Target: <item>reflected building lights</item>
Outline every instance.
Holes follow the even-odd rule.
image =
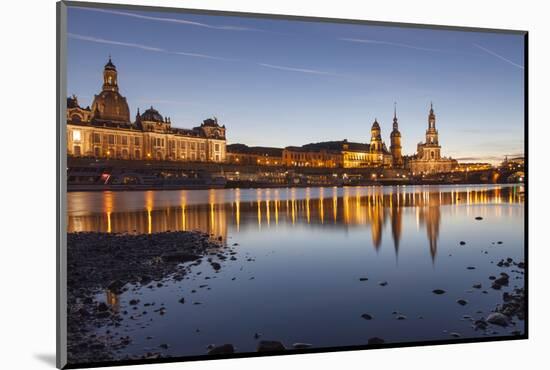
[[[417,230],[425,230],[430,256],[435,261],[442,214],[455,215],[461,207],[477,204],[483,206],[478,208],[468,207],[460,212],[471,217],[480,215],[486,217],[491,215],[498,217],[515,216],[523,208],[503,207],[499,205],[520,204],[524,202],[523,194],[519,188],[507,188],[482,189],[478,187],[440,192],[437,187],[414,192],[406,192],[400,187],[388,191],[379,187],[359,188],[334,188],[329,198],[328,188],[294,189],[247,192],[250,196],[242,203],[243,190],[233,190],[230,197],[222,192],[211,190],[204,195],[208,202],[194,204],[189,201],[192,192],[184,191],[178,193],[179,199],[172,205],[165,203],[159,192],[149,191],[139,195],[146,208],[134,211],[115,212],[125,207],[121,194],[110,192],[101,193],[101,214],[68,216],[68,231],[97,231],[113,233],[127,232],[150,233],[171,230],[198,230],[226,238],[228,225],[239,232],[243,222],[250,225],[257,216],[258,229],[262,229],[262,222],[270,227],[272,218],[275,225],[288,224],[320,228],[325,222],[325,216],[332,218],[331,227],[364,227],[370,229],[372,245],[377,251],[381,246],[386,229],[392,236],[396,258],[406,239],[403,234],[405,212],[411,216],[413,229],[415,220]],[[448,213],[443,213],[441,206],[450,205]],[[155,202],[166,206],[155,210]],[[265,220],[262,214],[265,210]]]
[[[235,222],[237,229],[237,231],[240,231],[240,189],[236,189],[235,196]]]
[[[310,221],[310,188],[306,188],[306,216],[307,222],[309,225]]]
[[[280,202],[277,198],[274,202],[275,212],[275,224],[278,225],[279,221],[279,210]]]
[[[337,222],[338,206],[338,190],[335,186],[333,189],[333,220],[335,224]]]

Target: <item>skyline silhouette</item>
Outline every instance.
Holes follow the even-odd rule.
[[[404,28],[385,26],[341,24],[162,12],[129,11],[68,7],[68,93],[77,95],[82,106],[90,105],[99,84],[102,67],[110,54],[118,68],[121,93],[128,98],[131,115],[152,105],[163,114],[170,116],[175,127],[193,127],[207,117],[215,115],[227,126],[228,143],[281,147],[328,140],[369,141],[371,123],[376,119],[380,122],[383,139],[388,146],[395,101],[403,140],[403,154],[413,154],[426,129],[430,101],[434,102],[442,145],[446,154],[462,161],[499,163],[506,156],[523,156],[524,140],[524,96],[523,35]]]

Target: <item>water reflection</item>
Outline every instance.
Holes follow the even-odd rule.
[[[389,223],[396,255],[398,255],[400,242],[403,236],[403,214],[408,210],[413,212],[418,229],[425,229],[431,257],[435,259],[440,231],[442,206],[466,207],[468,216],[475,208],[471,205],[485,205],[523,202],[523,190],[521,186],[499,187],[451,187],[383,188],[379,187],[282,189],[232,190],[210,190],[205,193],[193,193],[189,191],[162,192],[148,191],[118,195],[110,192],[100,193],[69,193],[69,208],[85,208],[88,201],[90,207],[101,196],[102,212],[69,212],[68,223],[68,232],[83,231],[150,233],[172,230],[200,230],[226,239],[230,231],[235,233],[252,231],[266,232],[282,225],[290,227],[315,227],[348,229],[356,227],[369,227],[373,246],[377,251],[381,246],[385,227]],[[510,207],[497,207],[497,216],[511,211]],[[203,202],[197,201],[196,194],[201,194]],[[138,208],[140,196],[142,207]]]
[[[119,312],[120,308],[120,299],[118,294],[108,289],[106,291],[106,301],[107,303],[111,308],[114,312]]]

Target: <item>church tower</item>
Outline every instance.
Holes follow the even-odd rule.
[[[426,132],[426,144],[432,144],[437,146],[438,145],[438,133],[435,126],[436,120],[435,114],[433,109],[433,105],[434,104],[430,103],[430,108],[428,120],[428,128]]]
[[[382,152],[383,145],[381,137],[381,130],[379,124],[376,119],[372,125],[371,130],[371,137],[370,146],[369,148],[371,153],[378,153]]]
[[[390,151],[392,155],[393,165],[394,167],[398,168],[403,166],[403,162],[401,140],[401,134],[398,128],[398,120],[396,114],[396,104],[394,103],[393,129],[390,135]]]
[[[93,120],[98,121],[102,121],[122,123],[130,123],[130,117],[129,108],[125,97],[122,96],[119,92],[116,67],[113,63],[110,56],[108,62],[104,65],[102,90],[99,94],[95,95],[91,108],[93,116]]]
[[[436,120],[435,114],[433,109],[433,105],[431,102],[430,109],[428,119],[428,128],[426,131],[426,140],[425,144],[422,144],[422,148],[419,151],[421,159],[429,161],[436,161],[441,159],[441,148],[438,141],[438,132],[435,126]]]
[[[116,67],[112,62],[110,55],[107,63],[104,68],[103,77],[103,82],[102,91],[111,91],[118,92],[117,73]]]

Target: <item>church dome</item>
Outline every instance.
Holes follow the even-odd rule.
[[[112,70],[116,71],[116,67],[112,62],[110,57],[107,63],[104,68],[104,69],[108,70]]]
[[[215,118],[209,118],[203,121],[203,122],[202,126],[213,127],[219,127],[217,118],[213,117]]]
[[[141,120],[145,121],[164,122],[164,119],[160,113],[151,106],[151,107],[144,112],[141,116]]]
[[[130,122],[130,114],[128,105],[125,98],[116,91],[102,91],[101,93],[95,96],[92,105],[92,112],[94,112],[94,118],[103,120],[127,122]]]
[[[390,133],[390,137],[401,137],[400,131],[396,129],[395,129]]]
[[[97,95],[95,95],[92,105],[93,119],[98,120],[130,123],[130,114],[128,105],[125,97],[122,96],[118,91],[118,83],[117,78],[118,74],[115,67],[110,57],[103,71],[103,82],[102,91]]]

